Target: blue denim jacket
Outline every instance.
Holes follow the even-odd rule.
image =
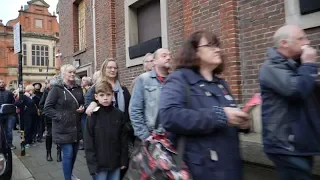
[[[158,114],[159,107],[160,93],[162,86],[161,82],[158,79],[154,68],[152,71],[144,73],[137,77],[134,88],[133,90],[129,107],[129,113],[133,128],[134,128],[134,132],[136,136],[143,140],[149,137],[151,132],[154,128]]]

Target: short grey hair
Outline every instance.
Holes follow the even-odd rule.
[[[293,25],[285,25],[283,26],[276,31],[273,37],[273,41],[274,45],[276,48],[280,48],[281,41],[284,40],[288,41],[288,43],[291,43],[292,39],[292,34],[293,28],[297,28],[299,26]]]
[[[154,58],[154,54],[152,53],[148,53],[144,56],[143,61],[145,63],[148,57],[151,56]]]

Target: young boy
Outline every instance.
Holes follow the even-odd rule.
[[[128,158],[127,136],[123,112],[113,106],[112,102],[113,96],[112,86],[107,82],[98,82],[95,87],[95,98],[99,105],[88,119],[86,123],[84,138],[85,150],[87,163],[89,171],[93,178],[93,180],[120,180],[120,169],[126,169]]]

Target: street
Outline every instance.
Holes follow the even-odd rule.
[[[52,154],[54,161],[50,162],[46,161],[46,157],[45,142],[39,143],[35,146],[30,146],[32,147],[26,150],[26,156],[20,158],[20,137],[16,130],[14,133],[14,143],[17,148],[14,152],[24,165],[29,172],[31,173],[32,177],[36,180],[63,180],[63,175],[61,162],[56,162],[56,147],[54,144],[52,150]],[[245,180],[265,180],[276,179],[275,174],[273,169],[246,164],[244,169],[245,175]],[[86,161],[84,157],[84,150],[79,150],[77,158],[75,165],[74,171],[73,171],[76,176],[82,180],[91,180],[86,164]],[[17,172],[14,171],[13,180],[33,180],[29,178],[23,179],[19,178],[15,178]],[[17,164],[13,164],[14,168]]]

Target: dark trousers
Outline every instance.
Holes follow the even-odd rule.
[[[31,144],[33,140],[34,136],[35,129],[36,125],[34,121],[35,121],[34,116],[29,114],[25,114],[27,115],[24,115],[24,125],[25,139],[25,143],[27,144]]]
[[[42,116],[39,116],[37,122],[37,140],[41,140],[43,136],[44,130],[44,120]]]
[[[267,155],[271,161],[275,164],[276,170],[279,180],[312,180],[313,156],[296,156],[277,154],[269,154],[271,153],[267,154]]]
[[[51,152],[52,146],[52,123],[46,123],[47,130],[46,141],[46,150],[49,152]],[[61,147],[57,144],[57,152],[61,151]]]

